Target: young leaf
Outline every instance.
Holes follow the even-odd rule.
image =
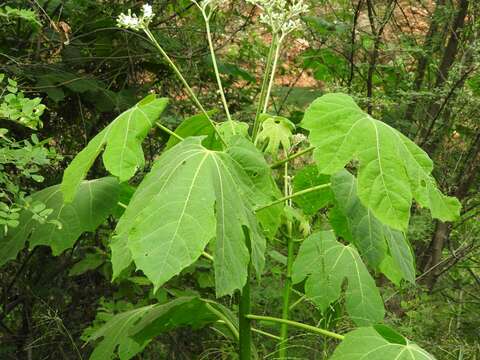
[[[30,248],[40,245],[51,246],[53,255],[57,255],[72,246],[82,233],[88,231],[94,231],[108,216],[114,212],[117,205],[120,186],[115,178],[109,177],[95,180],[82,182],[72,203],[64,203],[62,192],[59,185],[52,186],[31,195],[32,200],[45,204],[45,208],[54,210],[41,222],[35,219],[33,213],[27,210],[22,211],[19,221],[20,225],[10,231],[6,237],[0,237],[0,245],[2,249],[0,253],[0,265],[11,259],[15,258],[17,254],[24,246],[26,241],[30,241]]]
[[[387,247],[392,255],[392,260],[391,265],[396,266],[404,278],[411,282],[415,282],[415,272],[413,255],[403,233],[393,229],[381,223],[373,214],[371,210],[363,206],[356,193],[357,185],[355,177],[346,170],[343,170],[331,177],[331,185],[335,198],[337,211],[341,211],[344,216],[345,224],[342,224],[337,235],[345,232],[343,225],[347,227],[350,238],[345,239],[351,241],[372,267],[378,268],[387,255]],[[332,225],[337,233],[338,222],[333,221]]]
[[[330,360],[355,360],[359,359],[378,360],[436,360],[433,356],[421,348],[385,326],[377,326],[373,327],[367,327],[359,328],[347,334],[342,342],[336,349]]]
[[[144,272],[157,288],[191,264],[200,256],[208,242],[214,238],[214,264],[217,296],[223,296],[241,288],[246,280],[249,256],[245,240],[244,228],[248,229],[254,250],[252,262],[262,266],[262,260],[254,258],[263,255],[265,241],[261,233],[253,212],[253,206],[260,202],[268,203],[270,199],[253,183],[246,172],[228,151],[224,152],[211,151],[201,145],[203,137],[190,137],[164,153],[156,162],[137,190],[119,223],[116,231],[119,237],[127,237],[126,242],[136,266]]]
[[[313,234],[303,241],[293,266],[292,275],[293,283],[298,283],[307,278],[305,285],[305,294],[319,307],[321,311],[325,311],[329,305],[340,297],[343,282],[347,278],[348,284],[345,293],[347,310],[354,323],[363,326],[382,321],[385,313],[382,299],[373,279],[366,268],[355,248],[351,246],[346,246],[336,241],[332,231],[321,231]]]
[[[139,168],[144,165],[144,157],[141,143],[167,105],[168,99],[164,98],[158,98],[154,95],[149,95],[130,109],[122,113],[109,125],[94,137],[88,144],[73,160],[65,170],[61,187],[66,202],[72,201],[80,183],[85,177],[89,169],[104,147],[103,162],[107,170],[122,182],[131,178]]]
[[[426,153],[401,133],[382,122],[374,119],[359,108],[350,96],[340,93],[324,95],[313,102],[305,113],[302,126],[310,131],[310,141],[316,148],[314,155],[321,173],[333,174],[339,171],[352,159],[357,159],[360,163],[358,173],[358,195],[363,204],[370,209],[380,221],[396,229],[405,230],[409,221],[411,204],[413,197],[420,205],[430,209],[433,217],[446,221],[453,221],[459,216],[460,204],[457,199],[443,195],[437,188],[431,173],[433,167],[432,162]]]
[[[291,146],[292,131],[295,129],[295,125],[288,119],[280,116],[275,116],[267,114],[261,114],[259,120],[261,123],[261,129],[257,137],[258,143],[267,143],[265,152],[271,153],[274,157],[278,155],[280,144],[284,150],[288,152]]]

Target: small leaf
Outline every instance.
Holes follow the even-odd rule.
[[[273,156],[277,156],[281,145],[283,150],[287,152],[290,150],[291,144],[292,131],[295,129],[295,125],[288,119],[280,116],[275,116],[267,114],[261,114],[259,120],[261,124],[261,129],[257,137],[257,142],[260,144],[266,144],[265,152],[272,154]]]
[[[349,280],[345,294],[347,311],[354,322],[361,326],[372,324],[383,320],[385,312],[382,299],[374,281],[357,252],[352,246],[346,246],[336,241],[332,231],[321,231],[313,234],[303,241],[293,266],[292,275],[293,283],[298,283],[307,278],[305,285],[305,294],[318,306],[321,311],[325,311],[329,305],[340,297],[342,285],[345,279]]]
[[[381,222],[399,230],[405,230],[408,225],[412,201],[414,197],[420,205],[430,209],[433,217],[446,221],[453,221],[459,217],[460,205],[457,199],[445,196],[439,191],[431,174],[433,165],[427,154],[401,133],[382,122],[374,119],[359,108],[350,96],[339,93],[324,95],[313,102],[305,113],[302,126],[310,131],[309,140],[316,148],[314,155],[321,173],[333,174],[339,171],[352,160],[359,160],[358,179],[358,196],[364,205],[371,210]]]
[[[85,177],[89,169],[104,147],[103,162],[107,170],[122,182],[131,178],[137,170],[144,165],[144,157],[142,147],[142,142],[155,122],[166,107],[168,99],[164,98],[158,98],[154,95],[149,95],[135,106],[119,115],[115,120],[92,139],[88,144],[73,160],[65,170],[61,186],[66,202],[72,201],[74,197],[78,186]]]
[[[82,274],[88,271],[93,270],[97,268],[105,262],[105,257],[98,253],[89,253],[81,260],[73,265],[69,272],[69,276],[77,276]]]
[[[404,338],[400,335],[385,326],[377,326],[373,327],[366,327],[360,328],[348,333],[343,341],[336,349],[330,360],[355,360],[359,359],[372,360],[435,360],[435,358],[417,345]]]

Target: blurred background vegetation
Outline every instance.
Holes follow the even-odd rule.
[[[480,3],[475,0],[310,0],[311,13],[304,18],[304,29],[296,32],[284,50],[273,93],[274,109],[298,124],[308,103],[323,93],[338,91],[351,93],[369,113],[401,130],[425,149],[437,164],[434,173],[443,191],[459,198],[463,205],[462,218],[453,224],[434,221],[420,209],[414,208],[409,237],[416,256],[417,284],[395,287],[377,275],[388,310],[387,321],[441,359],[480,359],[480,200],[479,191],[480,145]],[[195,112],[173,72],[142,35],[117,28],[115,18],[119,13],[138,9],[143,1],[115,0],[5,0],[0,5],[0,192],[0,223],[2,233],[15,226],[19,210],[30,205],[41,222],[46,210],[29,203],[25,196],[44,187],[60,183],[63,168],[80,149],[112,119],[150,91],[172,99],[165,119],[171,129]],[[84,234],[73,248],[54,258],[47,247],[26,251],[0,269],[0,359],[88,359],[92,344],[85,345],[81,338],[110,314],[155,298],[161,301],[169,294],[214,294],[212,273],[202,260],[154,295],[144,279],[134,274],[111,283],[108,240],[116,222],[112,218],[94,233]],[[231,111],[235,119],[252,123],[263,67],[268,51],[269,33],[259,25],[257,10],[243,1],[230,1],[213,18],[214,41]],[[153,0],[156,17],[150,28],[210,109],[220,108],[201,17],[189,0]],[[232,359],[234,344],[212,331],[183,329],[156,339],[138,359]],[[286,256],[274,249],[267,255],[268,270],[253,295],[257,313],[281,313],[282,270]],[[347,332],[351,325],[337,306],[323,316],[307,302],[294,303],[294,318]],[[292,332],[290,355],[297,359],[321,359],[331,351],[331,344],[315,336]],[[155,129],[144,144],[148,167],[169,138]],[[275,341],[258,335],[259,353],[272,360],[276,357]],[[94,177],[105,176],[101,166],[94,166]],[[94,320],[99,307],[105,311]]]

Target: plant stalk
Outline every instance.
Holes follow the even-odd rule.
[[[270,96],[274,81],[277,66],[280,54],[281,46],[284,38],[283,34],[279,39],[276,48],[270,76],[270,79],[265,98],[263,110],[263,113],[266,113],[268,109],[269,101]]]
[[[209,17],[207,17],[205,13],[203,13],[205,22],[207,37],[208,42],[211,56],[216,79],[220,94],[223,105],[228,121],[232,120],[226,99],[224,90],[220,76],[216,59],[210,28]],[[233,123],[232,126],[233,128]]]
[[[323,184],[299,191],[290,195],[280,198],[272,202],[265,205],[263,205],[255,209],[255,212],[258,212],[264,209],[278,204],[290,199],[315,191],[331,186],[331,183],[325,183],[327,184]]]
[[[286,237],[287,245],[287,264],[286,275],[283,293],[282,320],[288,320],[289,316],[290,294],[291,294],[292,281],[291,277],[294,257],[294,243],[292,239],[292,235],[293,225],[291,220],[287,219],[286,223],[287,231]],[[288,329],[288,323],[281,323],[280,329],[279,352],[279,359],[285,359],[287,355]],[[288,173],[288,163],[285,163],[284,168],[284,191],[285,197],[291,196],[291,190]],[[285,201],[285,206],[291,206],[291,198]]]
[[[201,111],[209,121],[212,127],[223,144],[226,144],[223,138],[205,109],[184,77],[179,69],[173,61],[160,45],[154,36],[148,28],[143,29],[149,39],[154,45],[168,63],[177,76],[181,81],[190,97],[195,104]]]
[[[252,135],[252,139],[254,142],[258,133],[260,124],[259,123],[259,118],[262,112],[263,106],[264,108],[264,103],[266,91],[268,85],[268,81],[272,66],[273,58],[275,51],[277,40],[276,34],[273,34],[266,63],[263,80],[256,112],[253,129]]]
[[[281,160],[271,165],[270,168],[274,169],[275,168],[279,167],[285,163],[286,163],[294,159],[312,151],[316,148],[312,146],[311,147],[304,149]]]
[[[247,274],[247,281],[244,286],[240,295],[239,308],[239,360],[251,360],[251,322],[247,315],[251,312],[250,295],[250,285],[249,281],[250,277],[250,265]]]
[[[257,315],[251,314],[246,315],[247,319],[265,321],[276,323],[286,323],[291,326],[297,327],[307,331],[313,333],[330,337],[341,340],[345,338],[343,335],[339,334],[323,329],[313,326],[294,321],[274,317]]]

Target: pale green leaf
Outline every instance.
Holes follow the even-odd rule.
[[[358,195],[364,205],[372,210],[376,217],[383,223],[400,230],[405,230],[408,225],[413,197],[421,205],[430,209],[432,216],[443,221],[453,221],[459,216],[460,204],[456,199],[443,195],[437,188],[431,173],[433,165],[427,154],[401,133],[382,122],[374,119],[359,108],[350,96],[338,93],[325,95],[314,101],[305,113],[302,126],[310,131],[309,140],[316,148],[314,155],[321,173],[333,174],[339,171],[352,160],[359,160],[358,181]]]
[[[217,125],[217,128],[220,134],[227,144],[230,144],[231,139],[236,137],[238,135],[244,138],[248,138],[248,131],[249,127],[247,123],[233,120],[228,120]]]
[[[72,201],[80,183],[86,176],[88,171],[104,147],[103,162],[107,170],[122,182],[131,178],[139,168],[144,166],[144,156],[142,148],[142,142],[155,122],[166,107],[168,99],[164,98],[158,98],[154,95],[149,95],[130,109],[119,115],[115,120],[92,139],[88,144],[73,160],[65,170],[61,187],[67,202]]]
[[[391,330],[387,332],[385,326],[365,327],[357,329],[347,334],[342,342],[336,349],[330,360],[436,360],[433,356],[415,344],[406,339],[400,335],[395,333]]]
[[[258,134],[256,142],[265,146],[265,152],[272,154],[273,156],[277,156],[281,145],[283,150],[287,152],[290,150],[291,144],[292,131],[295,129],[295,125],[288,119],[280,116],[275,116],[267,114],[261,114],[259,120],[261,123],[261,129]]]
[[[16,228],[11,230],[6,237],[0,239],[2,250],[0,254],[0,265],[11,259],[15,258],[17,254],[24,246],[27,240],[30,244],[30,248],[40,245],[51,246],[53,255],[58,255],[66,249],[73,246],[82,233],[88,231],[93,231],[106,220],[107,216],[113,213],[117,206],[120,186],[115,178],[110,177],[89,181],[83,181],[80,185],[72,203],[64,203],[60,184],[42,190],[32,195],[32,200],[45,204],[46,208],[53,210],[42,223],[34,219],[32,211],[23,210],[19,219],[20,225]]]
[[[354,247],[350,245],[346,246],[336,241],[332,231],[321,231],[313,234],[303,241],[293,267],[292,274],[293,282],[298,283],[307,278],[305,285],[305,294],[318,306],[321,311],[325,311],[329,305],[340,297],[343,282],[347,279],[347,287],[345,291],[346,309],[353,321],[360,326],[372,324],[383,320],[385,312],[382,299],[374,281]]]
[[[235,150],[223,152],[209,150],[202,146],[202,137],[190,137],[166,152],[155,162],[152,169],[139,186],[118,225],[116,231],[119,237],[127,237],[126,242],[137,268],[141,269],[157,288],[197,260],[208,243],[214,239],[214,263],[217,296],[229,294],[242,287],[246,280],[249,256],[245,238],[244,227],[249,232],[253,251],[253,262],[261,267],[265,243],[253,211],[254,206],[259,202],[269,202],[268,197],[255,185],[239,162],[234,158]]]
[[[387,255],[387,248],[392,256],[391,265],[395,265],[401,273],[405,279],[411,282],[415,282],[415,271],[413,255],[403,233],[397,230],[391,228],[381,223],[373,214],[371,210],[363,206],[356,193],[357,185],[355,177],[346,170],[343,170],[331,177],[331,186],[337,203],[336,207],[343,213],[350,236],[347,240],[352,242],[372,267],[378,268]],[[334,221],[332,225],[337,232],[337,225]],[[340,226],[340,232],[345,230]]]

